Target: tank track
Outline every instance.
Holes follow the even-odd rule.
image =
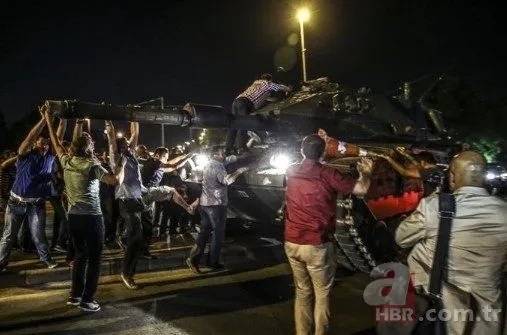
[[[352,214],[354,207],[354,201],[350,196],[349,198],[343,199],[337,201],[337,211],[336,228],[334,237],[337,247],[335,250],[337,262],[350,270],[353,270],[368,274],[371,273],[372,269],[377,265],[363,239],[360,235],[356,220]]]

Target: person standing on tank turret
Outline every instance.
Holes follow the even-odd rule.
[[[273,91],[280,91],[289,92],[293,89],[289,87],[281,84],[273,83],[271,74],[263,74],[260,78],[256,80],[243,92],[236,97],[232,105],[232,115],[248,115],[262,107]],[[229,129],[226,136],[225,149],[225,155],[231,155],[235,140],[236,141],[238,151],[247,151],[246,142],[247,144],[247,130],[239,130],[239,135],[237,129]]]

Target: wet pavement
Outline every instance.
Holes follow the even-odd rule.
[[[96,299],[102,306],[101,312],[90,314],[65,304],[69,291],[70,281],[61,278],[32,285],[4,286],[0,274],[0,334],[186,334],[206,335],[211,334],[294,334],[293,304],[294,290],[291,271],[285,259],[281,242],[281,226],[256,225],[245,226],[235,223],[228,225],[228,250],[242,249],[242,254],[224,252],[225,271],[207,271],[201,275],[194,274],[183,266],[155,270],[147,267],[135,276],[142,289],[130,291],[121,283],[117,274],[102,275]],[[331,334],[373,334],[369,330],[374,324],[374,310],[363,302],[362,293],[370,278],[361,274],[352,274],[338,279],[332,293],[332,313]],[[157,251],[161,254],[173,252],[166,247]],[[27,256],[34,260],[35,255]]]

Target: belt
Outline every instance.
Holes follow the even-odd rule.
[[[11,191],[10,196],[13,199],[19,202],[34,203],[44,200],[41,198],[27,198],[21,197],[15,194]]]

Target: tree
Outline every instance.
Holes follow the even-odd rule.
[[[504,106],[496,97],[491,95],[486,91],[472,83],[468,81],[447,76],[443,76],[441,80],[432,89],[428,94],[425,102],[431,107],[441,111],[444,118],[449,126],[449,135],[459,143],[466,145],[472,149],[479,151],[484,155],[489,162],[495,162],[503,156],[504,145],[506,138],[504,126],[507,122],[507,116],[503,112]]]

